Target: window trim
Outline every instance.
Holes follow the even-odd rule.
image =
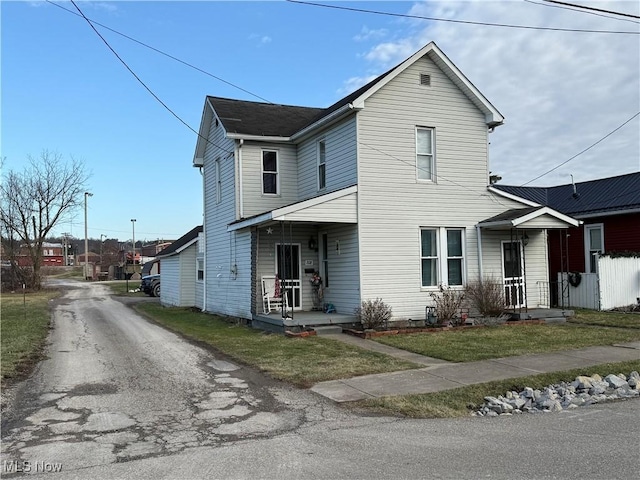
[[[421,182],[436,183],[436,141],[436,131],[435,127],[415,126],[415,156],[416,178],[416,182]],[[426,131],[431,133],[431,152],[427,153],[423,153],[419,152],[418,141],[419,131]],[[421,171],[419,165],[419,156],[431,156],[431,171],[430,178],[421,178],[420,173]]]
[[[262,148],[260,157],[261,165],[261,189],[262,195],[267,196],[276,196],[280,195],[280,181],[279,168],[280,164],[279,157],[279,150],[275,149],[270,149]],[[264,171],[264,153],[275,153],[276,164],[275,171]],[[276,191],[275,193],[269,192],[265,192],[264,177],[265,174],[271,174],[276,176],[275,187]]]
[[[220,157],[217,157],[215,161],[215,171],[216,193],[216,204],[220,204],[222,199],[222,185],[221,164]]]
[[[200,257],[196,258],[196,281],[201,283],[204,282],[204,273],[205,269],[204,264],[204,258]],[[202,278],[200,278],[200,272],[202,272]],[[198,267],[202,266],[202,268]]]
[[[322,138],[317,141],[316,152],[316,168],[317,186],[317,190],[320,191],[326,190],[326,138]],[[324,150],[324,159],[322,153],[321,155],[321,150]],[[321,167],[325,167],[322,170],[322,177],[321,174]]]
[[[595,223],[593,224],[589,224],[584,226],[584,243],[585,265],[584,273],[597,273],[597,264],[595,271],[591,271],[591,242],[591,236],[590,234],[591,230],[600,230],[600,238],[602,249],[600,250],[600,254],[605,253],[604,232],[604,223]]]
[[[429,291],[435,290],[441,285],[450,287],[453,289],[463,289],[467,283],[467,263],[466,240],[466,227],[439,227],[421,226],[419,229],[419,238],[420,278],[420,286],[422,290]],[[436,256],[430,256],[424,257],[422,254],[422,231],[436,231]],[[422,285],[423,273],[423,259],[431,259],[436,259],[436,266],[437,280],[435,285]],[[447,235],[449,231],[459,231],[461,235],[461,250],[462,256],[450,256],[448,250]],[[459,285],[450,285],[449,280],[448,259],[457,259],[461,260],[461,271],[462,283]]]

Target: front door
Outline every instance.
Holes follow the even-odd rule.
[[[302,294],[301,289],[301,271],[300,244],[276,244],[276,274],[280,280],[283,289],[288,298],[288,305],[295,310],[300,310]]]
[[[524,274],[522,256],[522,245],[520,241],[510,242],[512,241],[502,241],[502,251],[503,279],[506,304],[508,308],[517,308],[525,306],[525,295]]]

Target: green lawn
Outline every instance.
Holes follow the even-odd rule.
[[[552,325],[520,325],[474,328],[433,333],[421,333],[380,337],[376,338],[378,342],[423,355],[455,362],[467,362],[487,359],[571,349],[597,345],[609,345],[615,343],[635,341],[640,340],[640,330],[601,328],[570,324]]]
[[[1,336],[0,347],[1,364],[0,371],[3,380],[13,378],[29,368],[38,357],[45,342],[48,333],[50,318],[49,301],[57,296],[59,292],[47,290],[36,293],[29,293],[23,297],[22,293],[3,293],[1,298],[0,317]]]
[[[231,324],[213,315],[180,308],[166,308],[154,303],[143,303],[135,307],[157,322],[188,337],[203,341],[230,356],[267,373],[274,378],[287,381],[302,387],[308,387],[321,381],[371,374],[418,368],[418,365],[321,337],[289,338],[279,334],[270,334],[243,326]]]
[[[569,323],[576,324],[625,328],[633,328],[640,329],[640,312],[636,313],[606,312],[601,312],[590,310],[576,310],[576,315],[568,320]]]
[[[598,374],[603,377],[612,373],[623,373],[627,375],[633,371],[640,371],[640,360],[625,362],[603,364],[587,368],[556,372],[478,384],[440,392],[416,395],[405,395],[379,398],[354,402],[348,405],[353,409],[379,413],[387,415],[398,415],[416,418],[446,418],[467,416],[481,405],[485,396],[497,396],[513,390],[520,391],[526,386],[536,389],[541,389],[551,384],[574,380],[576,376]]]

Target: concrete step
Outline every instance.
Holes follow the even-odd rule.
[[[342,333],[342,327],[333,325],[335,326],[319,326],[313,327],[313,330],[316,331],[317,335],[321,335],[340,334]]]
[[[554,317],[550,318],[544,318],[544,322],[546,323],[553,324],[566,323],[567,320],[566,317]]]

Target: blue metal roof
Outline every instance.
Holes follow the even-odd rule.
[[[548,206],[564,214],[576,217],[591,214],[640,209],[640,171],[630,174],[583,182],[575,183],[575,194],[573,184],[560,185],[551,187],[534,187],[514,186],[495,184],[492,187],[542,205]]]

